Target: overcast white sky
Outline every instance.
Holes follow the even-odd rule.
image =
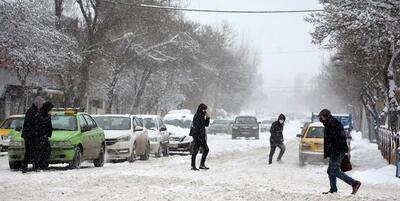
[[[220,25],[224,21],[228,21],[233,27],[239,36],[238,40],[244,39],[252,43],[261,53],[261,63],[259,67],[259,71],[263,76],[266,89],[273,87],[285,85],[293,86],[293,82],[294,78],[300,76],[309,78],[318,73],[321,65],[329,57],[329,51],[318,49],[318,46],[311,43],[311,37],[309,33],[313,30],[313,26],[303,20],[308,14],[303,13],[297,14],[231,14],[199,13],[187,12],[186,14],[189,18],[202,24]],[[317,9],[321,8],[317,0],[188,0],[188,8],[228,10],[280,10]]]

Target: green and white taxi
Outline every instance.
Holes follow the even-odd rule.
[[[91,116],[86,113],[82,112],[77,109],[54,109],[51,116],[53,129],[52,137],[50,138],[51,150],[51,154],[49,164],[67,163],[70,169],[80,168],[82,160],[93,161],[95,167],[101,167],[104,165],[105,151],[105,138],[104,131],[98,127],[95,121]],[[24,159],[25,148],[24,145],[24,140],[21,136],[20,132],[17,132],[11,140],[10,143],[8,153],[9,165],[10,169],[19,169]]]

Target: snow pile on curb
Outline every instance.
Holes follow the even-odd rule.
[[[365,183],[372,184],[387,184],[396,185],[400,186],[400,179],[395,177],[396,167],[393,165],[389,165],[386,160],[383,159],[378,148],[377,144],[371,143],[366,139],[362,139],[360,131],[352,133],[353,138],[352,145],[352,161],[355,168],[351,175]]]

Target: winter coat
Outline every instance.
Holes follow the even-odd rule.
[[[343,127],[342,123],[332,116],[329,116],[327,120],[323,123],[325,127],[324,132],[324,158],[330,157],[336,154],[343,153],[347,153],[349,150],[347,143],[347,137]]]
[[[23,128],[22,131],[22,138],[26,139],[30,137],[34,137],[37,136],[37,121],[39,110],[37,106],[33,104],[32,105],[27,111],[25,115]]]
[[[270,143],[276,145],[283,143],[284,139],[283,137],[283,133],[284,123],[281,124],[279,121],[281,120],[285,120],[286,119],[284,115],[282,114],[280,114],[278,120],[274,122],[271,126],[270,131],[271,136],[270,139]]]
[[[203,104],[200,104],[195,115],[194,116],[192,124],[191,133],[191,135],[196,143],[198,144],[202,144],[206,143],[207,138],[206,133],[206,127],[208,127],[210,122],[210,118],[209,117],[205,118],[205,114],[202,110],[207,109],[207,106]]]
[[[53,105],[49,102],[47,102],[43,104],[43,105],[38,116],[37,126],[38,130],[38,134],[40,138],[42,138],[46,139],[51,137],[52,136],[52,132],[53,130],[51,120],[51,116],[49,113],[53,107]]]

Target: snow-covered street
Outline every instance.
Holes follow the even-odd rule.
[[[0,200],[60,200],[205,200],[400,200],[398,194],[400,187],[400,180],[391,175],[387,175],[395,166],[384,166],[385,162],[381,158],[375,145],[369,144],[356,136],[353,145],[353,159],[354,171],[349,173],[364,183],[357,196],[350,196],[351,188],[339,181],[339,193],[335,195],[321,195],[321,192],[326,191],[329,187],[328,179],[326,175],[326,165],[308,165],[304,167],[298,167],[298,141],[292,136],[295,136],[300,124],[292,121],[287,127],[285,134],[287,141],[287,150],[283,164],[274,163],[268,167],[266,159],[268,151],[267,140],[268,135],[264,134],[261,140],[236,140],[232,141],[228,135],[216,136],[209,136],[211,152],[208,164],[212,169],[208,171],[194,172],[190,170],[189,156],[181,156],[177,155],[163,158],[152,158],[148,161],[138,161],[134,163],[107,163],[103,168],[94,168],[90,163],[78,170],[64,170],[60,168],[52,168],[50,171],[24,174],[8,170],[7,157],[0,157]]]

